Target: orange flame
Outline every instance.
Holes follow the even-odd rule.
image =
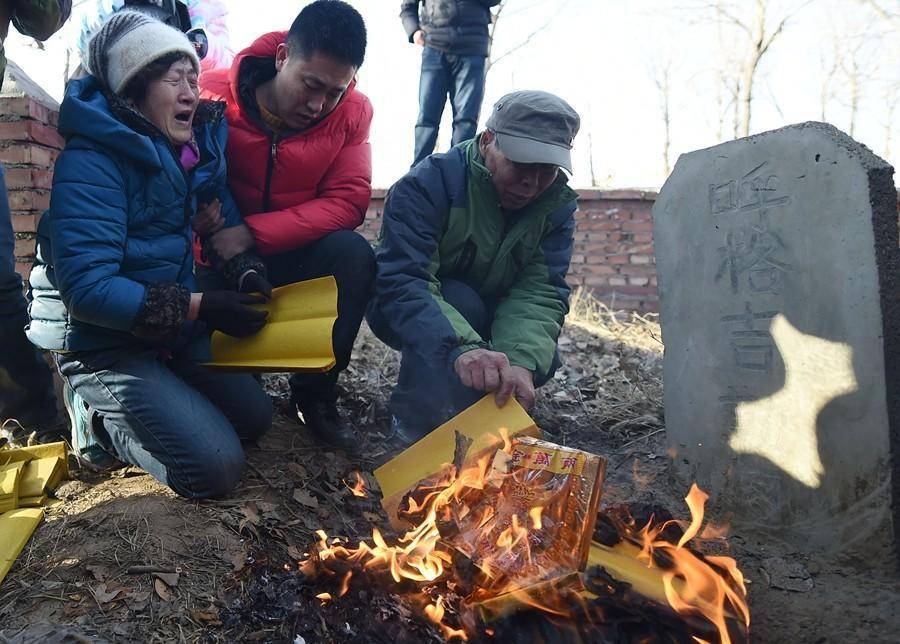
[[[344,484],[351,492],[354,496],[364,498],[367,496],[365,482],[359,471],[354,472],[356,479],[356,483],[352,486],[346,481],[342,481]]]
[[[670,561],[671,567],[667,566],[663,576],[663,581],[666,598],[670,606],[677,612],[684,614],[700,614],[715,626],[722,644],[731,644],[731,638],[727,627],[726,618],[731,615],[737,616],[749,628],[750,614],[745,600],[746,592],[743,576],[732,557],[700,557],[684,546],[698,533],[703,521],[704,507],[709,496],[694,483],[685,500],[691,512],[692,520],[676,546],[658,536],[669,526],[669,521],[651,528],[652,521],[639,532],[643,547],[638,558],[650,567],[658,567],[654,553]]]
[[[529,511],[529,515],[532,523],[532,527],[536,530],[540,530],[542,527],[542,516],[543,506],[537,506],[530,509]]]

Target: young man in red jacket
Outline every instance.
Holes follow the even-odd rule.
[[[304,424],[321,440],[351,450],[357,442],[352,429],[335,408],[335,385],[339,372],[346,368],[370,294],[375,268],[372,248],[363,237],[352,231],[362,223],[371,197],[371,153],[368,137],[373,112],[369,99],[355,88],[355,75],[364,60],[367,32],[361,15],[341,0],[318,0],[303,8],[288,32],[272,32],[261,37],[237,56],[230,70],[209,71],[200,79],[203,96],[225,102],[229,133],[227,155],[229,184],[244,219],[246,226],[217,230],[204,250],[226,259],[253,248],[266,262],[270,284],[277,286],[333,274],[338,282],[338,319],[332,332],[337,366],[328,374],[296,374],[291,378],[292,402]],[[214,201],[196,226],[204,235],[219,228],[218,205]]]

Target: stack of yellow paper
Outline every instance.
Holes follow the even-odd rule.
[[[219,332],[213,333],[211,345],[213,360],[206,365],[223,370],[268,372],[321,372],[330,370],[335,364],[332,342],[332,329],[337,316],[337,286],[334,276],[320,278],[292,284],[274,290],[270,302],[252,307],[270,312],[266,324],[257,334],[242,338],[232,337]]]
[[[61,442],[16,449],[0,449],[0,584],[42,518],[44,512],[40,508],[62,480],[68,476],[67,451],[66,444]]]

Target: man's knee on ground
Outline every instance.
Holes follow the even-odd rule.
[[[246,461],[244,452],[240,445],[237,441],[223,441],[222,445],[213,453],[209,453],[199,456],[195,472],[184,481],[181,476],[176,476],[171,473],[167,483],[179,495],[193,499],[199,499],[220,497],[232,492],[239,482],[245,469]]]

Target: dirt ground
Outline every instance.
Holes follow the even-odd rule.
[[[140,471],[129,469],[103,476],[79,470],[58,491],[59,503],[52,507],[0,589],[0,642],[197,642],[442,641],[438,632],[416,616],[419,612],[398,596],[367,588],[354,589],[355,602],[313,603],[317,589],[300,587],[282,567],[295,563],[310,546],[316,529],[357,539],[370,536],[372,523],[387,523],[377,501],[354,497],[342,482],[359,470],[372,486],[370,472],[399,449],[388,437],[387,396],[397,371],[397,356],[363,329],[350,368],[342,380],[345,391],[340,403],[359,427],[364,457],[354,458],[317,446],[287,413],[285,378],[266,377],[281,412],[273,429],[258,446],[248,451],[249,468],[239,489],[227,499],[199,502],[183,501]],[[604,503],[645,501],[666,506],[678,517],[686,517],[683,495],[668,476],[662,398],[662,347],[655,321],[634,317],[624,323],[590,301],[579,301],[560,343],[566,365],[542,391],[534,415],[548,440],[602,454],[610,461],[604,492]],[[874,563],[869,571],[800,554],[783,545],[748,535],[735,534],[708,547],[735,557],[749,582],[753,642],[895,642],[900,640],[900,583],[895,572]],[[363,636],[363,623],[379,620],[380,636]],[[723,509],[709,508],[714,521]]]

